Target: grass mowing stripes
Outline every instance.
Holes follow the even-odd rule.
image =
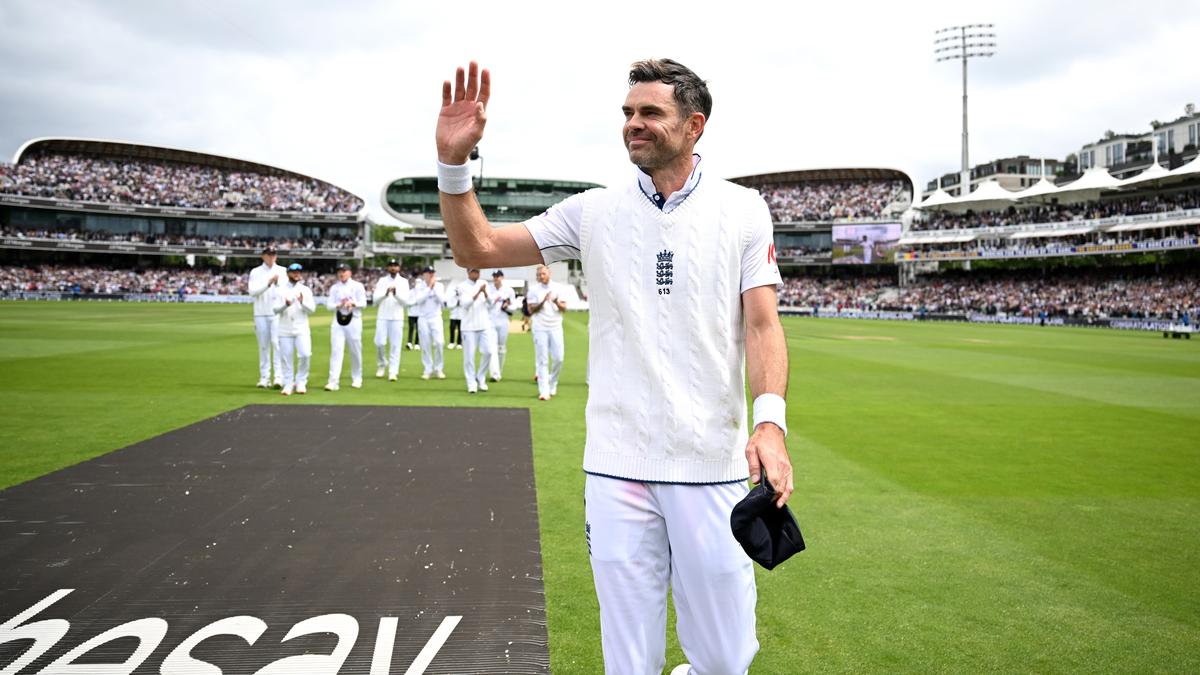
[[[794,504],[811,549],[774,572],[758,574],[760,653],[753,672],[1200,672],[1200,344],[1144,333],[1062,328],[789,319],[784,321],[792,361],[789,444],[799,477]],[[566,324],[567,356],[558,398],[545,404],[536,401],[530,336],[512,335],[504,380],[486,394],[466,395],[459,351],[446,351],[448,380],[422,382],[418,353],[404,351],[400,383],[373,379],[373,311],[365,325],[366,388],[321,392],[328,364],[328,314],[316,315],[310,395],[288,399],[256,388],[257,358],[249,307],[100,303],[0,303],[0,486],[11,485],[248,403],[529,406],[531,410],[553,670],[557,673],[593,673],[601,670],[596,605],[582,534],[582,459],[586,316],[570,315]],[[685,658],[671,638],[668,666]]]

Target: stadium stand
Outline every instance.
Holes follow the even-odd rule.
[[[26,142],[16,153],[11,164],[0,165],[0,263],[47,264],[95,263],[116,268],[146,266],[147,262],[119,262],[113,258],[181,256],[256,259],[263,245],[271,242],[284,253],[309,259],[340,259],[369,255],[362,200],[346,190],[305,175],[254,162],[187,150],[95,139],[45,138]]]
[[[10,237],[20,239],[37,239],[57,241],[105,242],[122,242],[157,245],[212,247],[235,247],[259,249],[270,243],[281,249],[298,250],[331,249],[351,250],[358,245],[359,239],[351,237],[333,237],[321,239],[308,238],[294,239],[266,237],[205,237],[170,234],[121,233],[102,231],[88,231],[73,229],[59,230],[0,228],[0,237]]]
[[[894,219],[911,206],[914,192],[912,179],[905,173],[890,169],[868,168],[849,168],[845,169],[818,169],[789,171],[732,178],[735,183],[758,190],[768,204],[775,224],[852,222]]]
[[[275,175],[163,160],[143,160],[38,152],[25,155],[19,164],[6,167],[0,175],[0,191],[9,194],[74,201],[204,209],[225,209],[259,211],[283,211],[307,213],[354,213],[362,209],[363,201],[340,188],[315,180],[289,175]]]
[[[899,200],[905,184],[899,180],[863,180],[859,181],[816,181],[774,185],[761,190],[776,223],[795,222],[822,222],[843,219],[883,219],[888,208]]]

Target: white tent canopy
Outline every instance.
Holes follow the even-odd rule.
[[[968,195],[955,199],[950,206],[953,210],[993,210],[1002,209],[1012,205],[1016,198],[1016,194],[1004,188],[994,179],[990,179],[981,183],[977,189]]]
[[[1123,182],[1108,173],[1107,169],[1103,167],[1094,167],[1085,171],[1083,175],[1077,180],[1064,186],[1060,186],[1056,195],[1062,203],[1075,203],[1097,199],[1101,191],[1117,189]]]
[[[1198,153],[1191,161],[1170,171],[1168,175],[1173,178],[1178,177],[1190,177],[1200,175],[1200,153]]]
[[[1033,185],[1021,191],[1014,193],[1013,197],[1019,200],[1023,200],[1050,195],[1056,194],[1059,188],[1051,181],[1044,177]]]
[[[1120,181],[1120,185],[1123,187],[1155,182],[1171,176],[1173,172],[1166,169],[1155,161],[1151,163],[1149,167],[1138,174],[1126,179]]]
[[[956,199],[940,187],[926,199],[917,206],[922,209],[941,207],[954,202]]]

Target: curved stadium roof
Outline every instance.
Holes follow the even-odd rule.
[[[909,192],[913,193],[914,184],[910,176],[904,171],[888,168],[827,168],[785,171],[730,178],[731,182],[746,186],[755,186],[775,184],[787,184],[801,182],[871,180],[901,180],[907,185]]]
[[[362,197],[329,181],[274,166],[237,158],[163,146],[155,146],[124,141],[62,137],[43,137],[30,140],[20,146],[14,155],[12,163],[17,164],[27,155],[49,153],[76,154],[91,155],[108,158],[123,158],[154,161],[166,161],[212,167],[232,171],[238,171],[302,179],[327,184],[345,192],[365,203]]]

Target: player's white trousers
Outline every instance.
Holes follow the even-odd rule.
[[[295,336],[279,335],[281,358],[283,387],[289,387],[299,385],[307,386],[312,352],[311,339],[311,334],[305,333]],[[293,368],[293,357],[295,357],[295,365]]]
[[[490,374],[495,379],[501,379],[506,353],[506,348],[509,332],[509,320],[506,316],[505,318],[493,321],[494,348],[490,366]]]
[[[377,319],[374,342],[377,353],[377,368],[387,367],[389,377],[397,377],[400,368],[401,346],[404,338],[405,320],[401,319],[395,320]]]
[[[423,368],[423,374],[428,375],[443,370],[444,344],[444,336],[443,323],[440,316],[418,317],[418,338],[420,345]]]
[[[463,359],[464,375],[469,387],[472,382],[481,383],[486,383],[486,378],[490,364],[494,357],[493,352],[495,339],[493,330],[489,328],[485,330],[465,330],[461,331],[463,342]],[[479,353],[478,361],[476,357],[477,349]]]
[[[535,351],[536,369],[538,379],[539,395],[548,396],[557,385],[564,357],[563,331],[561,327],[550,329],[533,329],[533,335]]]
[[[331,348],[330,360],[329,383],[338,383],[341,375],[345,346],[349,346],[350,358],[351,362],[350,367],[352,382],[360,382],[362,378],[362,317],[354,317],[347,326],[339,325],[335,320],[331,326],[330,338]]]
[[[386,328],[384,320],[377,318],[375,326],[375,333],[373,341],[376,348],[377,359],[376,363],[377,369],[381,369],[386,368],[387,364],[386,341]]]
[[[676,631],[681,646],[695,675],[741,675],[747,672],[759,647],[755,629],[756,588],[752,563],[732,535],[729,518],[733,507],[747,492],[744,483],[705,485],[645,483],[588,475],[585,484],[586,535],[599,605],[605,672],[611,675],[660,675],[665,665],[667,598],[668,585],[672,591],[677,615]]]
[[[259,359],[260,381],[270,382],[273,363],[275,376],[277,380],[281,377],[281,359],[279,351],[278,330],[278,317],[274,315],[254,315],[255,331],[258,345]]]

